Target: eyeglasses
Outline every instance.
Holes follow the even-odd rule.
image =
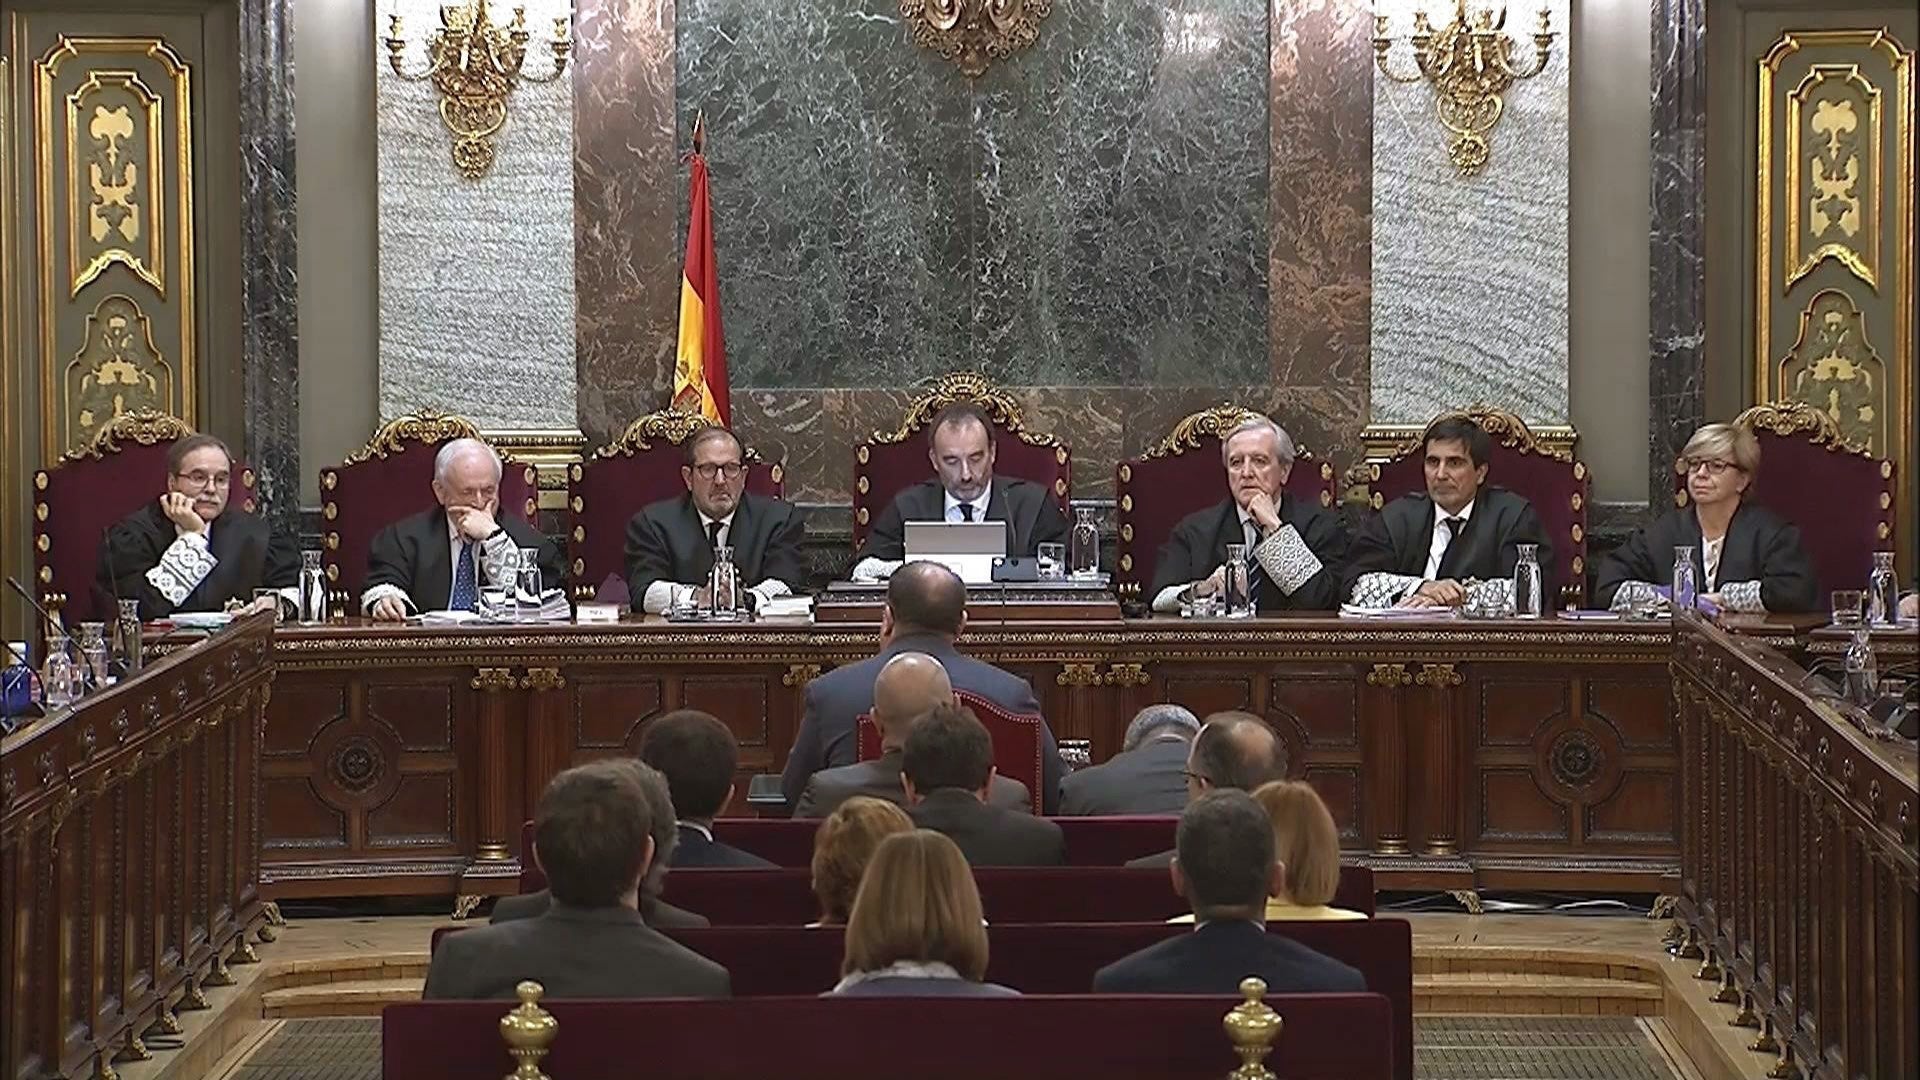
[[[210,486],[214,488],[226,488],[230,486],[230,474],[226,472],[214,473],[209,473],[202,471],[197,471],[190,473],[174,473],[175,478],[192,487],[204,489]]]
[[[1736,463],[1718,459],[1685,459],[1684,464],[1687,474],[1704,470],[1708,476],[1719,476],[1729,469],[1738,468]]]
[[[745,466],[740,462],[713,463],[709,462],[692,466],[693,471],[704,479],[711,480],[717,475],[723,476],[728,482],[737,478],[745,471]]]

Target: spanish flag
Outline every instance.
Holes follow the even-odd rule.
[[[704,117],[696,114],[692,152],[685,156],[690,165],[690,218],[680,301],[676,368],[672,401],[673,407],[684,412],[697,412],[722,425],[730,424],[730,408],[713,239],[708,169],[703,153]]]

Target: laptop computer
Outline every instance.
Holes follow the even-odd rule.
[[[1005,523],[996,521],[956,522],[934,521],[909,521],[904,524],[904,548],[907,561],[931,561],[946,565],[967,584],[983,584],[992,582],[992,567],[995,559],[1006,555],[1007,536]]]

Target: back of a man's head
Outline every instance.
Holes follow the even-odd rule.
[[[1287,764],[1285,751],[1276,734],[1261,718],[1249,713],[1234,710],[1209,714],[1195,738],[1189,759],[1189,770],[1205,779],[1210,787],[1250,791],[1269,781],[1285,778]]]
[[[612,760],[587,764],[560,772],[547,786],[536,809],[534,841],[538,860],[548,879],[552,896],[557,902],[580,907],[614,907],[640,877],[645,867],[653,817],[631,762]]]
[[[953,704],[954,697],[950,679],[944,667],[937,658],[922,652],[902,652],[889,659],[876,677],[872,715],[885,741],[894,746],[903,744],[908,728],[914,720],[938,706]]]
[[[670,868],[673,855],[678,843],[677,819],[672,803],[668,781],[660,771],[637,758],[623,757],[618,760],[632,771],[647,803],[650,820],[650,834],[654,842],[654,855],[642,882],[642,895],[658,896],[664,888],[664,879]]]
[[[677,819],[706,822],[721,811],[733,786],[738,754],[737,742],[725,724],[709,713],[685,708],[667,713],[651,722],[642,737],[638,757],[665,775]]]
[[[941,564],[916,560],[902,566],[889,577],[886,604],[896,633],[922,632],[956,637],[963,627],[966,605],[966,586],[954,572]]]
[[[1157,703],[1141,709],[1128,725],[1123,739],[1122,752],[1135,749],[1148,739],[1164,735],[1179,734],[1183,739],[1191,740],[1200,728],[1200,722],[1191,711],[1180,705],[1169,703]]]
[[[1219,909],[1263,910],[1274,876],[1274,839],[1271,823],[1261,806],[1243,790],[1221,789],[1207,792],[1186,807],[1176,833],[1177,868],[1194,914],[1203,920]]]
[[[948,704],[936,707],[913,722],[904,744],[902,770],[918,795],[923,796],[933,791],[949,787],[977,793],[987,786],[993,769],[993,750],[990,735],[971,710],[962,706]]]

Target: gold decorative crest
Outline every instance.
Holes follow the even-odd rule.
[[[1229,403],[1218,405],[1189,415],[1177,423],[1169,434],[1142,454],[1143,459],[1175,456],[1187,450],[1199,448],[1201,437],[1223,438],[1240,424],[1248,420],[1258,418],[1263,414]]]
[[[70,450],[87,444],[102,425],[132,411],[163,412],[173,400],[174,366],[161,355],[153,340],[150,318],[131,297],[118,294],[104,297],[87,318],[84,343],[65,367],[66,443]]]
[[[86,446],[64,454],[66,460],[103,459],[106,455],[119,452],[122,440],[142,445],[169,443],[193,433],[192,429],[183,421],[166,413],[144,408],[114,416],[99,426]]]
[[[1016,51],[1032,45],[1037,38],[1040,24],[1050,14],[1051,0],[900,0],[900,8],[917,46],[933,51],[957,65],[966,76],[976,78],[984,73],[993,61],[1006,60]]]
[[[482,438],[478,428],[466,418],[423,409],[420,413],[403,415],[384,424],[362,448],[348,455],[341,465],[351,465],[403,451],[410,442],[432,444],[456,438]]]
[[[1799,336],[1790,352],[1778,362],[1777,380],[1786,400],[1806,404],[1829,420],[1844,443],[1867,452],[1880,452],[1888,447],[1885,424],[1888,404],[1885,363],[1867,339],[1866,324],[1858,307],[1845,291],[1829,288],[1816,293],[1801,316]]]
[[[1432,422],[1450,418],[1467,418],[1474,421],[1503,447],[1576,465],[1573,450],[1578,434],[1569,426],[1542,427],[1537,432],[1511,411],[1483,403],[1478,403],[1459,409],[1449,410],[1435,416]],[[1369,461],[1381,462],[1394,460],[1421,448],[1425,432],[1429,425],[1368,425],[1363,434]],[[1372,470],[1371,480],[1378,480],[1377,467]]]
[[[961,401],[977,405],[994,422],[1004,427],[1021,441],[1030,445],[1053,447],[1063,462],[1066,449],[1054,435],[1032,433],[1026,429],[1021,409],[1010,393],[980,372],[955,372],[939,377],[930,388],[914,399],[900,425],[890,431],[874,431],[869,440],[875,444],[903,443],[925,428],[943,408]]]
[[[1762,430],[1784,437],[1804,433],[1814,445],[1870,456],[1866,448],[1847,439],[1843,430],[1828,413],[1806,402],[1794,400],[1759,404],[1748,408],[1739,414],[1734,421],[1735,425],[1758,431]]]

